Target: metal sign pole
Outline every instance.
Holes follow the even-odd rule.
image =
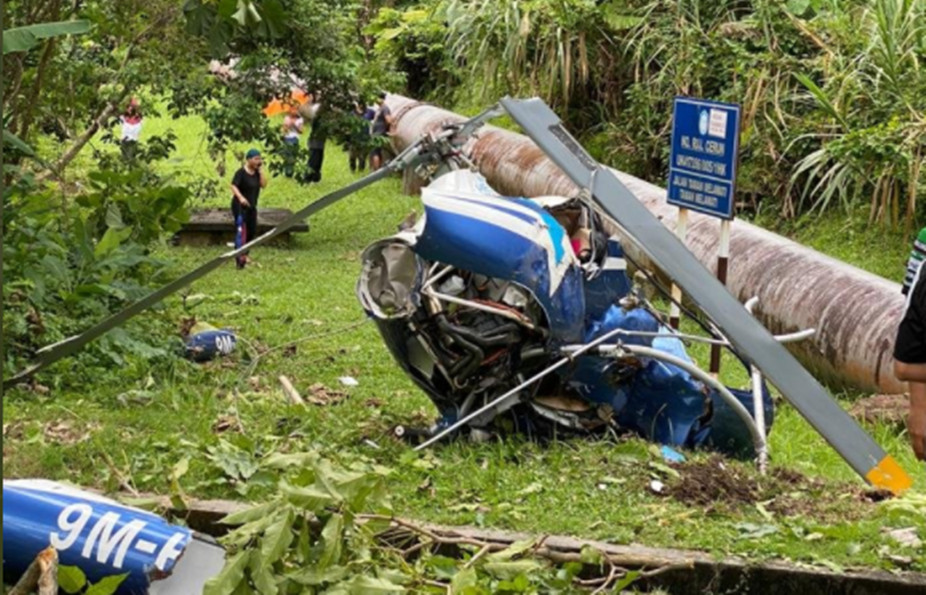
[[[672,303],[670,306],[670,312],[669,323],[671,328],[678,330],[680,325],[680,310],[679,305],[683,297],[681,289],[673,282],[671,287]],[[679,207],[675,231],[677,236],[682,243],[686,242],[688,216],[689,210],[683,207]]]
[[[720,232],[720,242],[718,254],[717,269],[717,278],[722,285],[726,286],[727,279],[730,245],[731,220],[722,218]],[[711,347],[710,365],[709,372],[716,377],[719,375],[721,364],[721,348],[718,344]]]

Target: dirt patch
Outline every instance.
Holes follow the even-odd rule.
[[[675,499],[689,504],[703,506],[711,510],[718,504],[752,504],[758,501],[759,492],[751,479],[732,467],[719,456],[714,456],[705,461],[688,463],[676,466],[681,476],[668,485],[667,494]]]
[[[775,468],[766,476],[760,476],[752,469],[726,460],[717,455],[704,460],[674,465],[680,476],[670,480],[666,490],[667,495],[687,504],[704,508],[708,512],[718,509],[753,507],[783,517],[808,516],[821,520],[844,521],[860,519],[874,511],[877,503],[892,496],[889,492],[874,490],[858,484],[828,482],[808,477],[792,469]]]
[[[850,414],[857,420],[872,424],[879,423],[902,426],[905,424],[909,403],[907,396],[902,394],[879,394],[856,401],[849,410]]]

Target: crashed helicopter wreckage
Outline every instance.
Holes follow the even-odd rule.
[[[436,426],[424,433],[435,435],[484,405],[493,404],[466,424],[471,431],[512,429],[534,436],[619,429],[634,431],[646,439],[673,446],[708,446],[734,456],[754,456],[758,433],[752,431],[753,393],[719,387],[694,365],[680,340],[649,304],[632,293],[620,241],[604,234],[600,218],[587,199],[558,197],[504,198],[490,188],[483,177],[467,168],[447,172],[421,191],[425,214],[415,227],[369,246],[363,254],[363,268],[356,292],[365,310],[375,319],[384,340],[401,367],[432,400],[442,416]],[[766,424],[771,427],[774,406],[764,385],[761,396]],[[578,354],[585,346],[604,337],[610,341]],[[692,372],[664,360],[681,359]],[[551,370],[564,356],[570,364]]]
[[[868,483],[899,493],[909,488],[913,480],[825,391],[816,379],[752,315],[614,175],[589,156],[541,99],[505,99],[497,106],[470,120],[448,124],[408,146],[386,167],[314,201],[265,234],[200,266],[77,336],[39,350],[32,365],[3,383],[13,385],[74,351],[247,250],[268,241],[327,206],[395,172],[416,168],[435,181],[445,172],[473,167],[462,149],[482,125],[504,109],[534,142],[579,187],[585,189],[581,201],[556,204],[491,198],[492,190],[477,187],[471,196],[455,196],[460,188],[435,186],[425,197],[425,224],[400,247],[394,243],[366,251],[366,262],[382,257],[382,267],[397,267],[396,293],[390,302],[377,284],[393,283],[385,273],[374,279],[368,266],[361,281],[360,298],[377,320],[389,346],[401,364],[438,406],[444,421],[420,449],[473,422],[478,428],[508,409],[517,418],[529,406],[529,416],[518,419],[518,428],[533,432],[533,426],[588,427],[596,414],[606,424],[615,419],[651,438],[675,444],[708,444],[733,452],[744,445],[742,429],[720,419],[732,411],[745,426],[762,460],[766,422],[754,423],[746,401],[692,365],[678,342],[646,307],[626,301],[617,310],[605,301],[627,295],[612,265],[621,257],[620,245],[599,235],[589,205],[620,226],[630,241],[675,282],[712,322],[712,340],[732,348],[753,372],[753,403],[764,403],[767,397],[760,378],[762,374]],[[646,407],[673,400],[671,394],[683,396],[677,419]],[[504,214],[512,229],[484,228],[485,221]],[[677,392],[661,394],[646,384],[657,379]],[[463,218],[474,235],[447,241],[461,233]],[[500,245],[500,231],[507,233],[510,251]],[[437,207],[442,201],[458,205],[448,211]],[[752,407],[760,421],[767,407]],[[569,222],[570,208],[582,221]],[[721,426],[736,435],[725,438]],[[559,205],[562,223],[553,215]],[[652,372],[632,371],[652,366]]]

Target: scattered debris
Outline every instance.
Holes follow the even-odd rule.
[[[196,322],[188,331],[188,337],[186,341],[186,356],[197,362],[203,362],[211,360],[220,355],[228,355],[234,350],[237,343],[237,336],[229,329],[218,329],[206,323]]]
[[[913,564],[913,558],[909,556],[904,556],[891,554],[886,556],[886,558],[899,568],[904,569],[910,568]]]
[[[908,408],[908,399],[906,395],[900,394],[880,394],[857,400],[848,411],[857,420],[872,424],[881,423],[891,425],[904,426]]]
[[[88,427],[82,432],[67,421],[50,421],[43,427],[43,435],[47,441],[65,445],[71,445],[80,443],[89,439],[92,431],[96,427]]]
[[[116,399],[123,407],[127,407],[131,405],[147,405],[155,398],[155,393],[148,390],[133,389],[117,395]]]
[[[230,431],[232,432],[241,433],[243,430],[239,420],[236,415],[224,414],[219,416],[212,426],[213,433],[217,434]]]
[[[18,440],[23,438],[24,434],[24,425],[22,421],[15,421],[17,422],[5,423],[3,425],[3,429],[2,434],[4,439]]]
[[[321,406],[336,404],[347,398],[348,394],[342,391],[333,390],[320,383],[316,383],[309,387],[310,395],[306,398],[310,403]]]
[[[288,398],[293,404],[300,405],[304,405],[305,401],[294,387],[289,379],[285,375],[279,376],[279,381],[281,384],[284,392]]]
[[[359,383],[354,377],[350,376],[343,376],[338,378],[342,385],[352,387],[357,386]]]
[[[54,547],[49,546],[38,554],[16,584],[7,592],[11,595],[25,595],[34,591],[41,595],[56,595],[58,591],[58,556],[57,551]]]
[[[662,445],[660,449],[660,453],[665,460],[671,463],[682,463],[686,460],[685,456],[677,451],[666,445]]]
[[[657,480],[652,480],[649,487],[653,492],[658,494],[662,494],[665,488],[665,484],[661,481]]]
[[[908,528],[895,529],[891,530],[885,527],[883,530],[889,537],[904,547],[910,547],[916,549],[920,548],[923,543],[921,539],[918,536],[916,527],[906,527]]]

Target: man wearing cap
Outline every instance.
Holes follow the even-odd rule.
[[[240,216],[243,220],[244,233],[241,239],[242,244],[249,242],[256,237],[257,227],[257,212],[258,200],[261,189],[267,186],[268,180],[265,173],[262,169],[262,160],[259,150],[252,148],[247,151],[245,164],[235,172],[231,185],[231,189],[233,194],[231,206],[233,216],[237,224]],[[243,267],[249,260],[246,252],[243,258],[239,260],[239,268]]]
[[[910,410],[908,420],[908,430],[915,455],[922,460],[926,460],[926,266],[922,257],[918,258],[913,254],[908,265],[908,275],[904,288],[908,298],[899,328],[894,350],[894,366],[895,376],[900,380],[909,382],[910,400]],[[914,253],[926,242],[926,229],[920,232],[914,247]]]

